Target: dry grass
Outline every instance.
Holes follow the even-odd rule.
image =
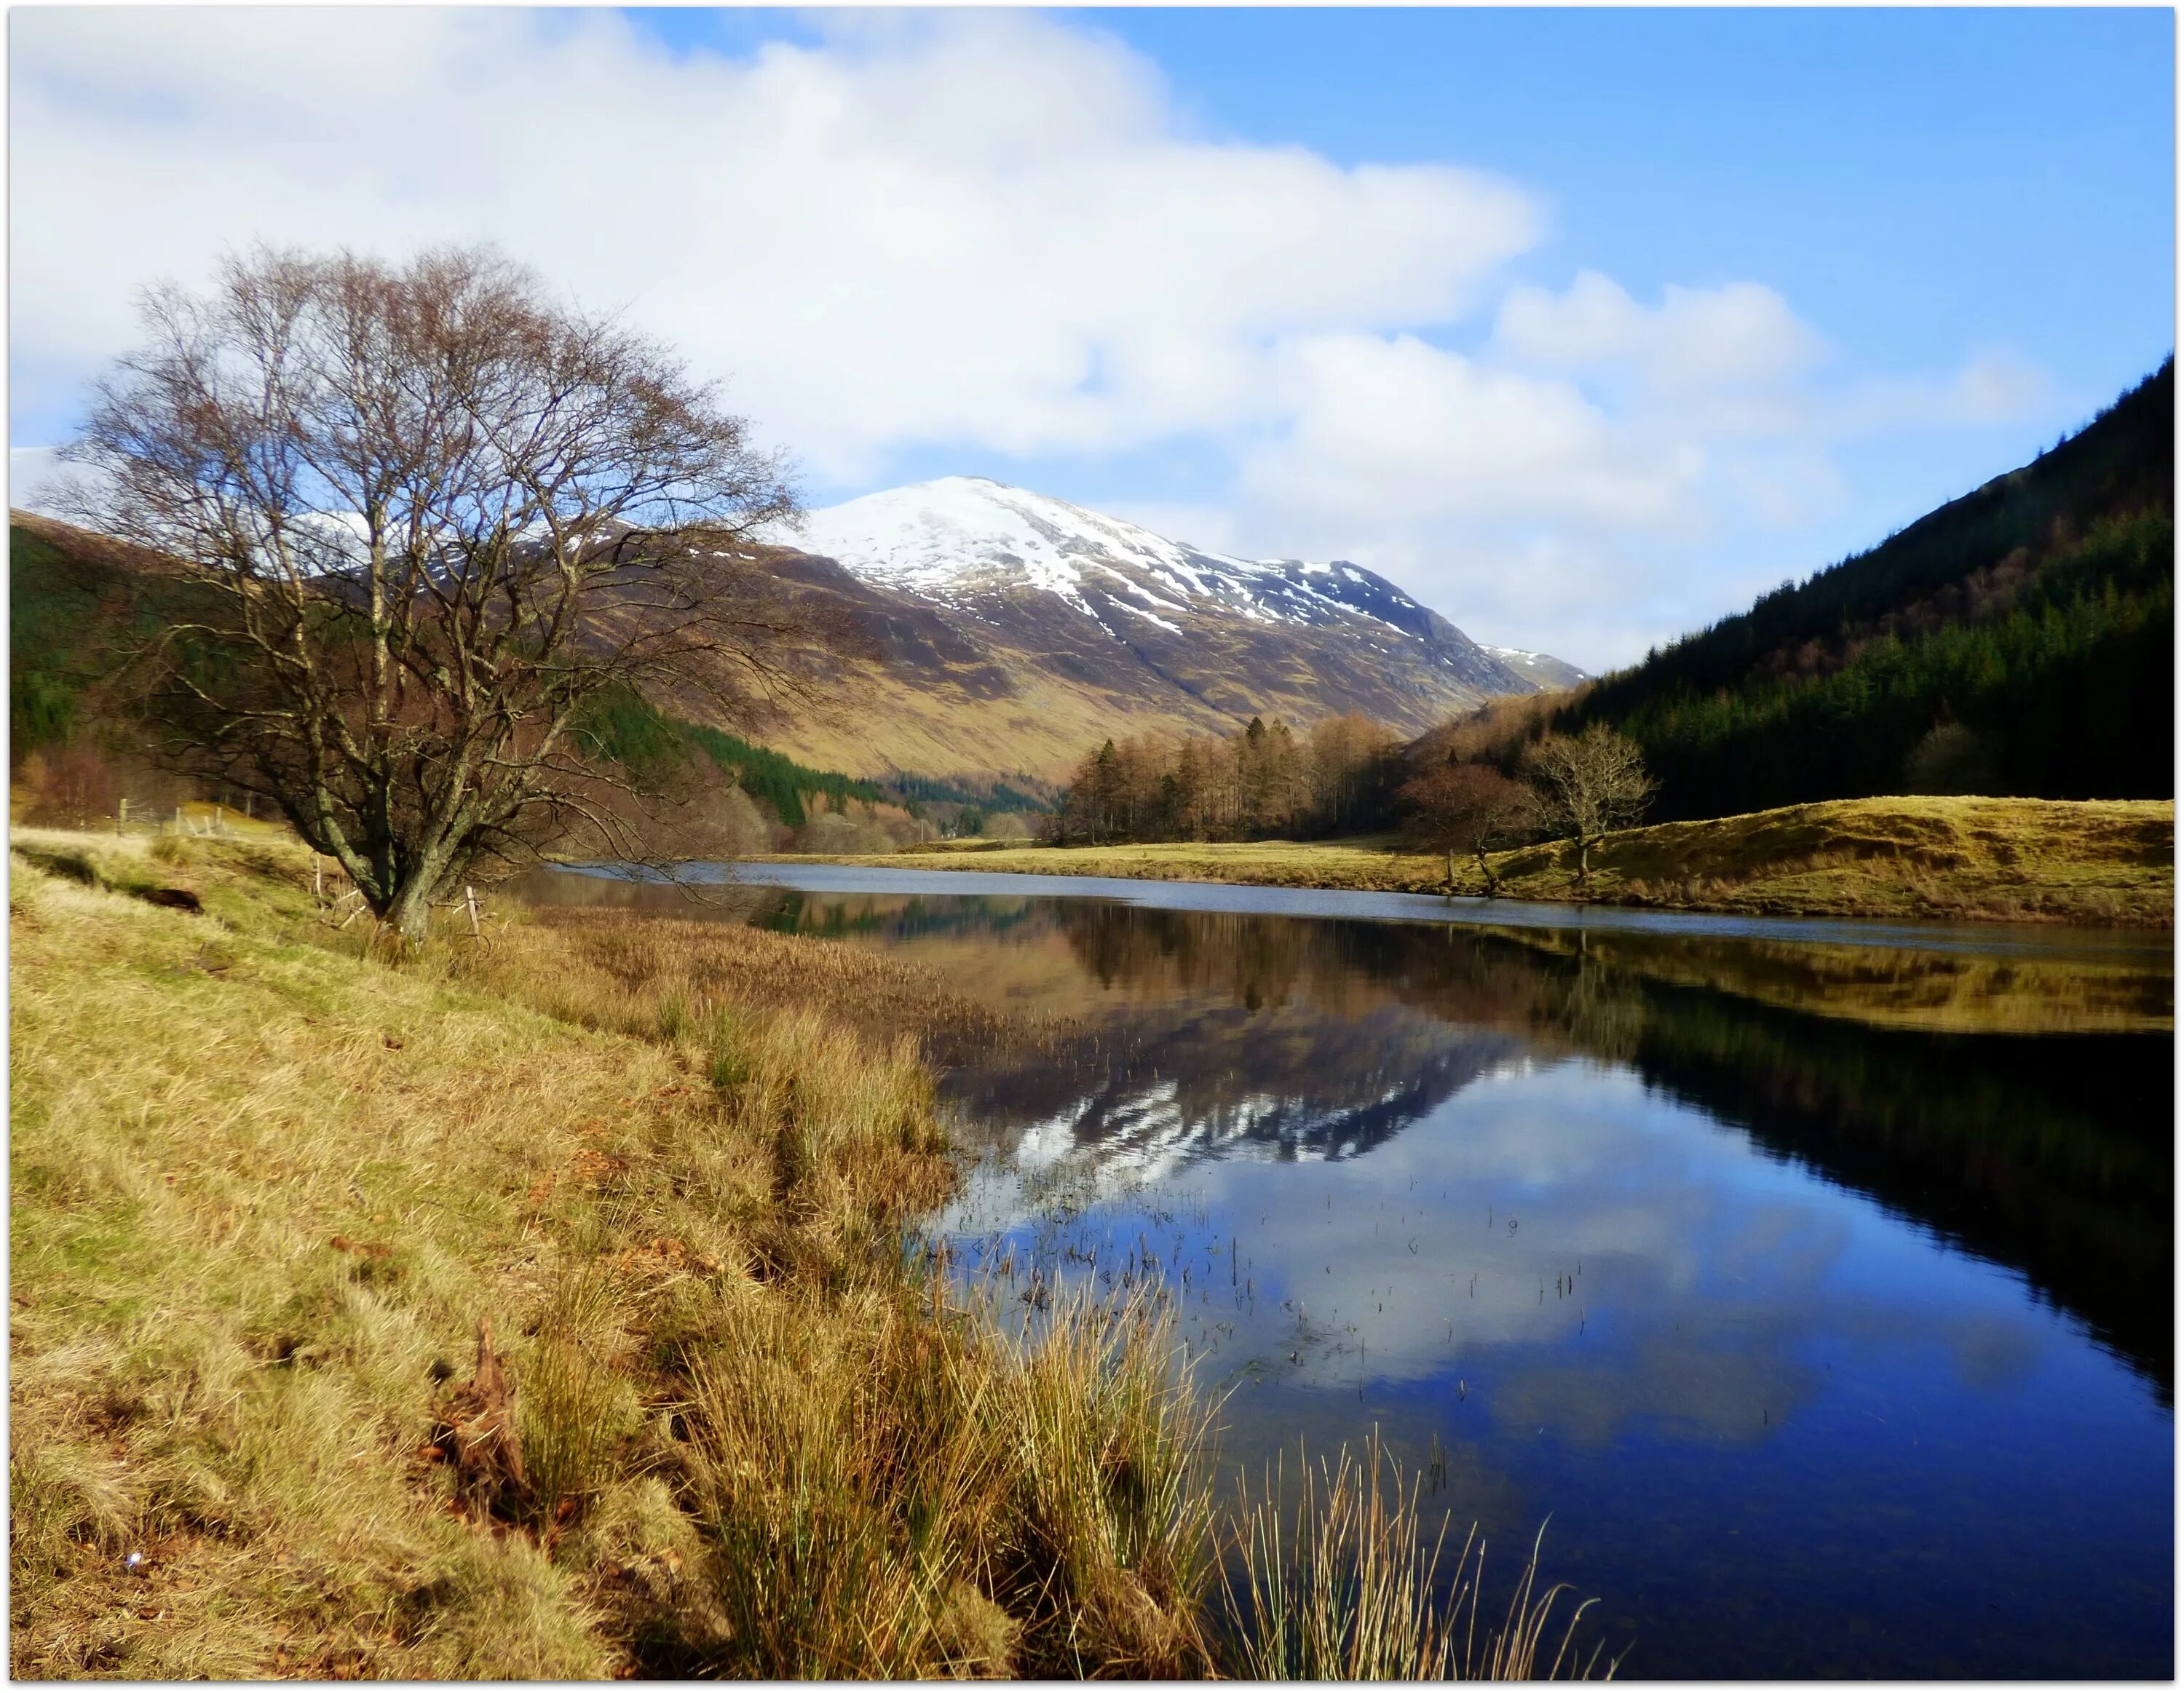
[[[694,1667],[734,1674],[877,1677],[941,1673],[1053,1677],[1120,1673],[1173,1678],[1206,1667],[1195,1621],[1204,1594],[1204,1415],[1180,1384],[1167,1326],[1142,1312],[1071,1312],[1026,1346],[1004,1340],[991,1316],[972,1312],[936,1323],[930,1295],[868,1294],[858,1324],[819,1323],[795,1306],[723,1303],[699,1334],[692,1511],[715,1551],[705,1578],[715,1609],[707,1635],[688,1642]]]
[[[583,1027],[678,1041],[710,1040],[713,1021],[723,1006],[797,1007],[884,1042],[915,1034],[927,1056],[946,1061],[967,1048],[1039,1039],[1040,1031],[949,988],[931,969],[872,950],[805,936],[783,934],[700,916],[666,917],[599,907],[541,907],[515,934],[479,949],[460,942],[440,955],[471,980]]]
[[[1214,1642],[1206,1627],[1221,1534],[1211,1518],[1212,1415],[1156,1311],[1061,1300],[1031,1315],[956,1293],[906,1255],[900,1224],[951,1183],[920,1039],[1000,1038],[1007,1026],[915,968],[846,945],[710,924],[587,913],[436,941],[396,965],[315,909],[307,855],[277,844],[19,833],[12,863],[11,1669],[20,1676],[577,1679],[618,1674],[1183,1676],[1259,1663],[1249,1632]],[[198,897],[198,915],[142,896],[179,886]],[[1340,1490],[1320,1541],[1354,1534]]]
[[[1487,1551],[1473,1529],[1453,1562],[1444,1596],[1440,1568],[1450,1524],[1446,1518],[1429,1536],[1419,1501],[1421,1482],[1383,1452],[1375,1439],[1360,1462],[1346,1449],[1315,1468],[1301,1453],[1296,1503],[1284,1506],[1285,1457],[1267,1478],[1262,1496],[1245,1501],[1232,1534],[1239,1580],[1226,1591],[1230,1658],[1241,1675],[1261,1681],[1524,1679],[1588,1677],[1601,1668],[1598,1646],[1589,1656],[1576,1650],[1579,1630],[1591,1601],[1572,1601],[1562,1619],[1566,1584],[1538,1590],[1539,1539],[1516,1582],[1502,1621],[1480,1635],[1479,1611]],[[1553,1656],[1542,1664],[1541,1647],[1552,1640]]]
[[[1157,1328],[1067,1324],[1026,1348],[910,1276],[893,1223],[947,1188],[928,1074],[906,1039],[880,1040],[823,1013],[871,985],[866,954],[800,941],[803,998],[767,1004],[709,966],[656,994],[582,960],[630,936],[515,930],[482,947],[448,941],[395,968],[315,920],[304,856],[270,849],[43,836],[20,839],[13,884],[11,1665],[18,1674],[568,1678],[697,1668],[770,1674],[1195,1667],[1201,1416]],[[522,1473],[466,1505],[433,1431],[487,1319],[512,1376]],[[780,981],[779,938],[724,929],[696,948],[716,963],[747,939],[750,981]],[[153,906],[124,889],[187,883],[207,915]]]
[[[1495,855],[1505,896],[1762,915],[2064,922],[2170,927],[2174,922],[2174,803],[2166,801],[2070,801],[1903,797],[1828,802],[1699,822],[1658,825],[1610,835],[1594,852],[1590,883],[1579,884],[1573,848],[1556,843]],[[1338,842],[1271,842],[985,849],[972,854],[910,851],[866,861],[898,866],[1423,893],[1450,891],[1445,858],[1405,849],[1391,837]],[[1456,893],[1479,893],[1476,869],[1458,861]]]
[[[2174,965],[2167,950],[2068,953],[2051,955],[1745,939],[1732,947],[1707,937],[1496,927],[1488,930],[1529,950],[1578,959],[1623,975],[1730,994],[1807,1014],[1886,1027],[2000,1033],[2117,1033],[2165,1031],[2174,1026]]]

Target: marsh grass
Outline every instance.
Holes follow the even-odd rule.
[[[1295,1505],[1285,1503],[1286,1454],[1270,1468],[1258,1497],[1245,1490],[1229,1535],[1236,1576],[1223,1590],[1227,1658],[1235,1674],[1251,1679],[1361,1681],[1588,1678],[1601,1670],[1601,1647],[1581,1652],[1578,1634],[1591,1601],[1576,1602],[1565,1584],[1538,1590],[1538,1568],[1545,1524],[1513,1585],[1501,1623],[1480,1629],[1479,1609],[1486,1578],[1486,1548],[1473,1527],[1442,1580],[1450,1520],[1427,1523],[1419,1503],[1421,1483],[1383,1451],[1375,1436],[1361,1460],[1346,1449],[1315,1467],[1300,1453]],[[1552,1642],[1554,1655],[1542,1664],[1542,1649]]]
[[[950,1307],[941,1289],[901,1287],[861,1295],[860,1324],[815,1324],[800,1307],[742,1300],[713,1311],[696,1345],[687,1465],[693,1512],[714,1553],[705,1576],[717,1621],[687,1644],[697,1662],[718,1673],[780,1676],[1189,1674],[1206,1667],[1196,1623],[1205,1574],[1204,1415],[1183,1378],[1167,1326],[1141,1311],[1074,1310],[1021,1345],[1003,1335],[989,1312]]]

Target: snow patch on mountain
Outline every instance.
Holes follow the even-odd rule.
[[[1568,682],[1568,669],[1543,658],[1529,671],[1487,651],[1390,581],[1346,560],[1246,559],[1206,550],[1070,503],[977,476],[951,476],[874,493],[809,514],[800,530],[777,538],[835,562],[873,588],[1015,632],[1028,650],[1049,654],[1066,646],[1079,680],[1118,657],[1149,673],[1158,692],[1180,693],[1202,710],[1217,694],[1239,710],[1245,700],[1303,696],[1321,710],[1371,709],[1405,725],[1493,696]]]
[[[1240,559],[1179,544],[1132,524],[1061,501],[980,477],[954,476],[884,491],[809,514],[797,543],[896,589],[953,603],[967,591],[1022,587],[1051,593],[1089,615],[1099,615],[1087,594],[1125,595],[1173,615],[1188,612],[1190,601],[1214,602],[1230,613],[1260,621],[1312,622],[1375,614],[1337,593],[1323,593],[1301,577],[1338,575],[1354,583],[1370,580],[1353,566]]]

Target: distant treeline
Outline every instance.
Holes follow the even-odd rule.
[[[1270,724],[1255,716],[1245,728],[1228,736],[1175,736],[1151,733],[1106,742],[1082,760],[1049,827],[1060,843],[1319,837],[1384,827],[1391,814],[1391,794],[1402,778],[1401,744],[1390,730],[1359,715],[1329,719],[1301,733],[1278,717]]]
[[[1752,606],[1572,694],[1497,702],[1429,738],[1432,750],[1514,771],[1525,747],[1546,735],[1605,722],[1635,739],[1660,788],[1650,815],[1660,821],[1737,814],[1792,803],[1915,791],[2061,799],[2170,797],[2174,792],[2173,360],[2086,426],[2028,465],[1936,510],[1870,551],[1763,596]]]
[[[930,805],[955,805],[975,808],[983,812],[1045,813],[1053,803],[1050,797],[1020,788],[1003,778],[983,783],[961,777],[943,778],[896,773],[885,777],[881,785],[901,800],[916,816],[921,807]]]

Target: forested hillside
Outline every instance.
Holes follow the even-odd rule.
[[[1742,813],[1791,803],[1905,792],[1966,793],[2059,799],[2170,797],[2173,791],[2173,359],[2085,428],[2027,465],[1939,509],[1869,551],[1763,596],[1753,605],[1585,690],[1551,720],[1559,730],[1606,721],[1635,738],[1662,787],[1652,816],[1663,820]]]

